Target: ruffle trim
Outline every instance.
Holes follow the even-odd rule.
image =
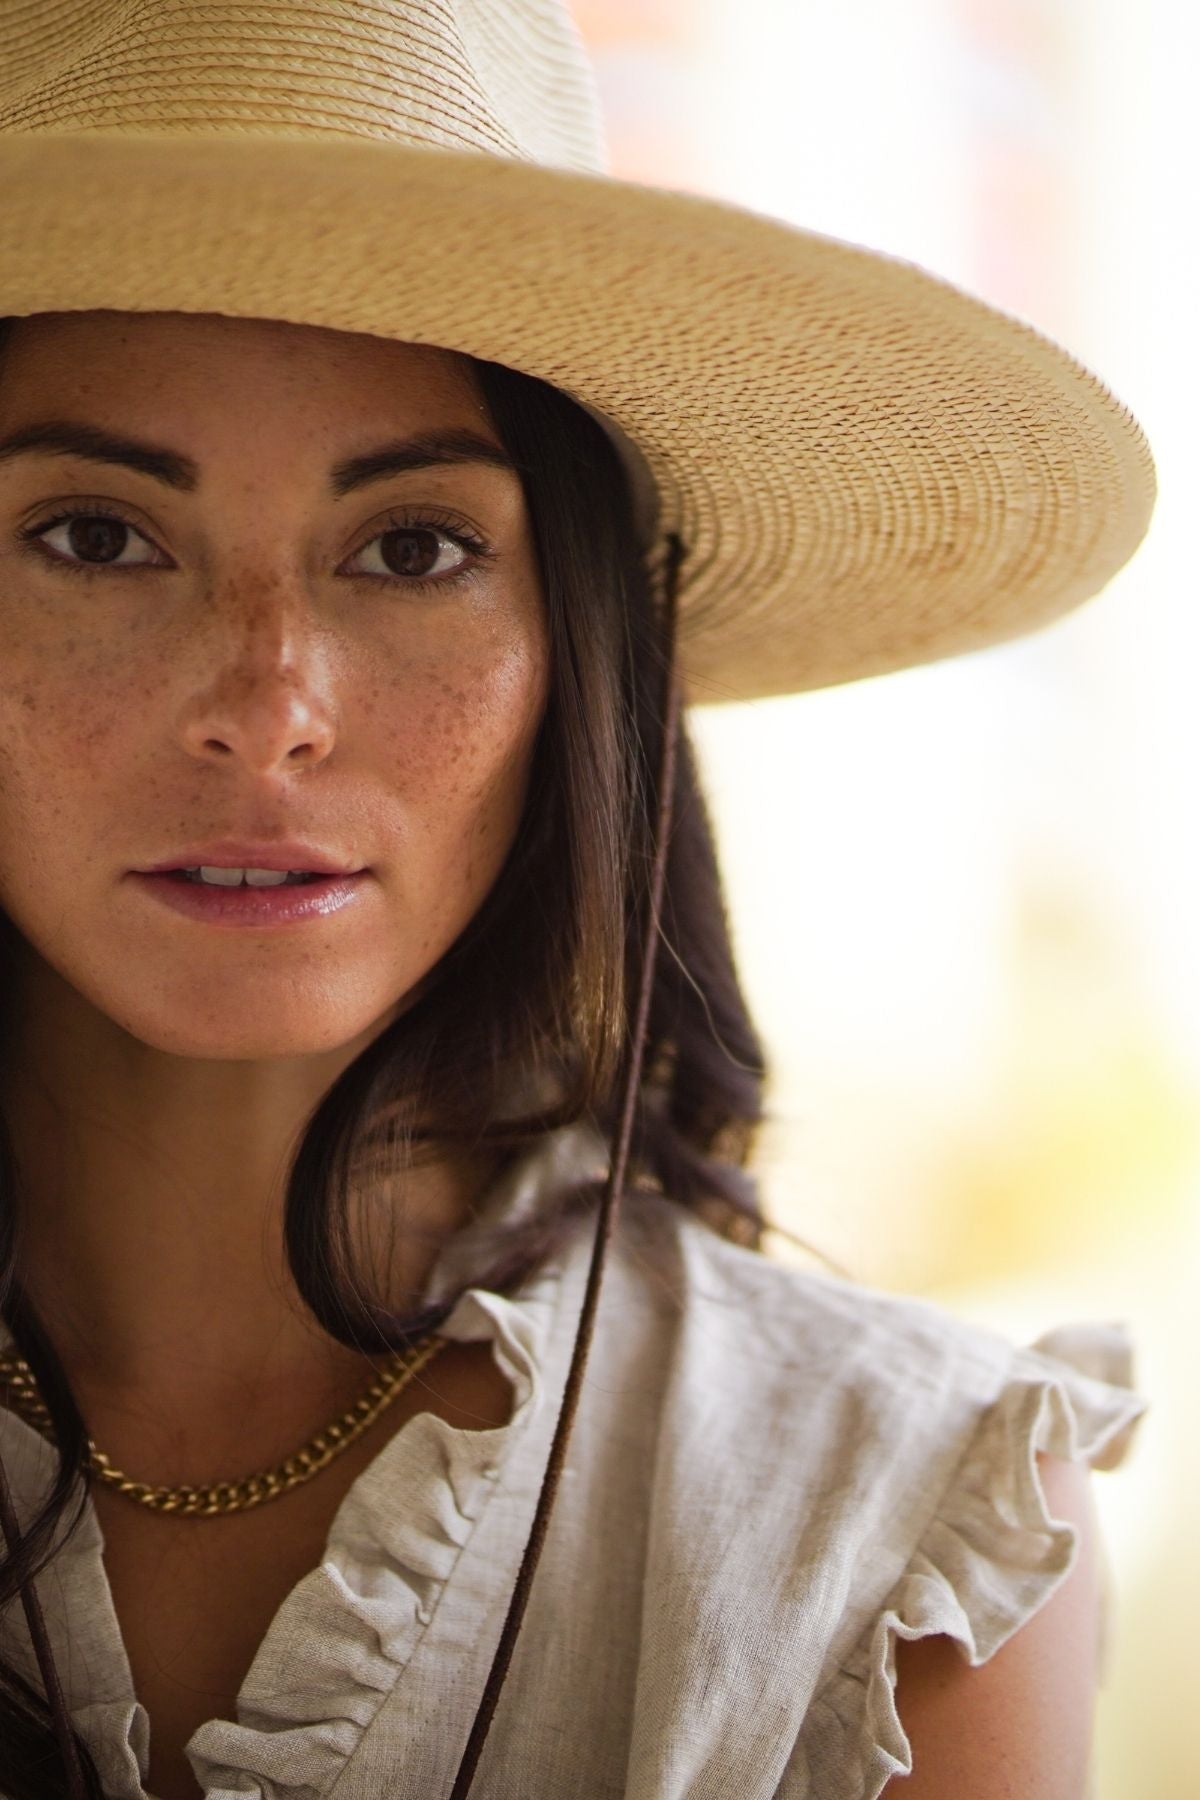
[[[502,1476],[505,1463],[544,1399],[540,1367],[559,1286],[556,1270],[535,1277],[517,1303],[478,1288],[463,1295],[441,1331],[461,1340],[490,1338],[497,1363],[514,1388],[514,1411],[508,1425],[480,1432],[453,1428],[432,1414],[417,1414],[359,1479],[334,1516],[323,1561],[288,1594],[267,1632],[239,1693],[238,1720],[210,1720],[197,1729],[185,1749],[208,1800],[313,1800],[332,1789],[409,1662],[434,1615],[451,1574]]]
[[[529,1276],[512,1299],[476,1286],[463,1292],[439,1332],[460,1341],[491,1341],[494,1359],[514,1390],[510,1423],[489,1431],[454,1429],[432,1414],[417,1414],[380,1452],[347,1493],[331,1525],[321,1564],[290,1591],[271,1623],[239,1693],[237,1721],[216,1718],[197,1728],[185,1749],[208,1800],[315,1800],[335,1786],[430,1625],[447,1583],[526,1429],[542,1408],[546,1391],[542,1370],[562,1300],[562,1267],[553,1261]],[[136,1696],[102,1564],[103,1538],[94,1508],[89,1504],[68,1542],[60,1521],[57,1556],[38,1584],[69,1713],[90,1748],[111,1800],[145,1800],[150,1719]],[[514,1165],[481,1211],[477,1231],[529,1211],[553,1184],[579,1176],[579,1158],[595,1144],[579,1126],[550,1134]],[[39,1434],[14,1414],[0,1408],[0,1440],[19,1518],[25,1523],[52,1477],[55,1453]],[[428,1298],[462,1286],[474,1238],[468,1226],[463,1256],[455,1238],[436,1265]],[[37,1685],[41,1678],[19,1608],[5,1633],[5,1654]],[[111,1670],[106,1697],[93,1692],[94,1669],[104,1664]],[[83,1643],[77,1616],[81,1607],[91,1626]],[[11,1345],[11,1333],[0,1319],[0,1348]]]
[[[215,1718],[198,1727],[185,1748],[208,1800],[315,1800],[335,1785],[420,1642],[457,1562],[545,1392],[540,1370],[560,1293],[561,1272],[552,1266],[530,1278],[517,1301],[477,1288],[463,1294],[440,1331],[457,1341],[491,1341],[494,1358],[514,1390],[509,1424],[486,1431],[453,1428],[431,1413],[418,1414],[384,1447],[346,1495],[332,1521],[322,1562],[289,1592],[268,1628],[239,1694],[237,1721]],[[65,1537],[66,1514],[58,1527],[56,1557],[37,1583],[69,1714],[90,1749],[111,1800],[144,1800],[149,1757],[149,1717],[136,1697],[102,1565],[103,1537],[95,1509],[88,1503],[73,1535]],[[55,1459],[51,1446],[18,1416],[0,1408],[0,1439],[19,1520],[26,1525],[52,1478]],[[5,1618],[4,1653],[34,1685],[41,1685],[36,1659],[19,1607]],[[108,1695],[95,1697],[96,1668],[109,1668]]]
[[[1036,1463],[1037,1451],[1102,1470],[1119,1466],[1148,1402],[1132,1391],[1133,1357],[1127,1331],[1119,1324],[1082,1324],[1059,1329],[1014,1352],[1009,1380],[983,1417],[927,1530],[876,1620],[812,1704],[801,1738],[811,1772],[819,1775],[819,1800],[875,1800],[892,1776],[912,1773],[911,1747],[896,1708],[896,1641],[945,1635],[953,1639],[972,1668],[985,1662],[1050,1598],[1074,1565],[1077,1531],[1073,1524],[1050,1517]]]

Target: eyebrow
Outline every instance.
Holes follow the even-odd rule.
[[[89,424],[61,418],[27,425],[0,439],[0,463],[24,454],[63,455],[125,466],[179,491],[194,492],[200,484],[200,467],[192,457],[132,438],[113,434]],[[390,475],[447,464],[484,463],[517,474],[517,465],[501,446],[467,428],[459,427],[423,432],[383,444],[376,449],[335,464],[330,473],[330,491],[337,498]]]

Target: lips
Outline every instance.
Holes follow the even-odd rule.
[[[233,928],[299,927],[307,922],[327,921],[334,915],[363,903],[369,896],[373,877],[365,870],[339,875],[316,875],[311,881],[259,887],[243,884],[226,886],[190,880],[179,870],[168,869],[156,872],[132,871],[128,878],[132,885],[150,898],[177,913],[211,926]]]

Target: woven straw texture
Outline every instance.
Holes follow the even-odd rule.
[[[1145,536],[1156,492],[1151,454],[1137,422],[1092,373],[1044,336],[913,265],[724,204],[608,178],[593,81],[569,17],[555,0],[366,0],[353,6],[264,0],[242,6],[177,0],[0,0],[0,315],[89,308],[212,312],[283,319],[449,347],[533,373],[569,392],[608,421],[639,486],[648,558],[657,560],[667,531],[684,538],[680,651],[687,699],[706,703],[821,687],[983,647],[1047,624],[1101,589]]]

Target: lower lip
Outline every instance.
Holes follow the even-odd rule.
[[[320,877],[303,884],[283,884],[264,888],[248,886],[226,887],[194,881],[173,873],[131,872],[135,881],[164,904],[185,915],[213,925],[265,927],[292,924],[327,917],[357,900],[370,872],[363,869],[352,874]]]

